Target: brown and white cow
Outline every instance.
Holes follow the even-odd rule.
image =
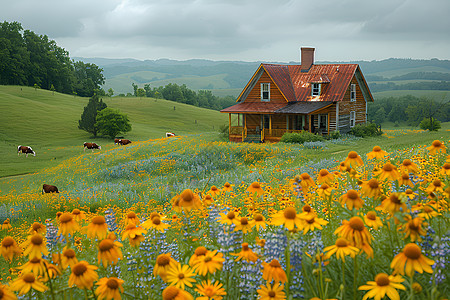
[[[126,145],[131,143],[131,141],[127,139],[120,139],[118,143],[120,145]]]
[[[90,149],[92,150],[93,153],[94,149],[98,149],[101,150],[101,146],[100,146],[95,143],[91,143],[85,142],[84,145],[84,151],[87,149],[85,148]]]
[[[18,154],[19,156],[21,152],[22,153],[26,154],[26,157],[28,157],[28,154],[33,154],[33,156],[36,156],[36,154],[31,147],[27,146],[25,146],[19,145],[18,148]]]
[[[121,139],[114,139],[114,144],[119,144],[120,140]]]
[[[171,137],[175,136],[175,134],[171,132],[166,132],[166,137]]]
[[[57,187],[53,185],[43,184],[42,194],[47,193],[59,193],[58,189]]]

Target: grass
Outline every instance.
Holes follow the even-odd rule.
[[[83,150],[82,144],[86,141],[94,141],[106,149],[111,149],[114,145],[112,140],[100,138],[92,138],[90,134],[77,128],[79,119],[89,99],[55,93],[45,90],[35,90],[29,87],[9,86],[0,86],[0,111],[5,112],[0,120],[0,177],[30,173],[52,166],[70,157],[82,154]],[[228,123],[227,116],[218,112],[163,100],[147,98],[126,98],[116,97],[112,98],[104,97],[104,101],[111,107],[119,109],[128,115],[132,125],[132,131],[125,136],[132,141],[152,139],[163,137],[168,130],[178,134],[197,134],[216,131],[220,125]],[[30,146],[36,151],[36,157],[17,156],[17,145],[25,145]]]

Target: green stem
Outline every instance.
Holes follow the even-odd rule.
[[[286,298],[289,299],[290,291],[290,269],[290,254],[289,247],[290,249],[289,241],[289,237],[290,233],[287,231],[286,230],[287,241],[287,245],[285,249],[286,265],[286,271],[287,279],[285,288],[286,292]]]
[[[412,274],[410,278],[410,295],[409,300],[413,300],[414,298],[413,282],[413,278],[414,274]]]
[[[357,286],[358,270],[358,266],[357,257],[358,257],[357,254],[354,258],[354,273],[353,290],[354,290],[353,293],[354,294],[353,299],[356,300],[357,298]]]
[[[346,261],[342,260],[342,277],[341,292],[341,296],[342,296],[341,300],[344,299],[345,283],[345,262]]]

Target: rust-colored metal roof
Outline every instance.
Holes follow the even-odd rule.
[[[276,113],[287,114],[309,114],[314,112],[320,109],[324,108],[333,104],[333,102],[329,101],[308,101],[310,102],[302,101],[294,101],[296,102],[292,102],[288,103],[288,105],[277,110]]]
[[[295,101],[295,93],[293,88],[288,66],[286,65],[262,64],[263,67],[275,83],[281,92],[285,97],[287,101]]]
[[[226,113],[273,113],[279,109],[287,105],[289,103],[280,103],[260,102],[242,102],[222,110],[219,112]]]

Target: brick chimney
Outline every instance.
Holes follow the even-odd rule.
[[[315,48],[311,48],[303,47],[301,49],[301,72],[308,72],[310,68],[314,63],[314,54]]]

